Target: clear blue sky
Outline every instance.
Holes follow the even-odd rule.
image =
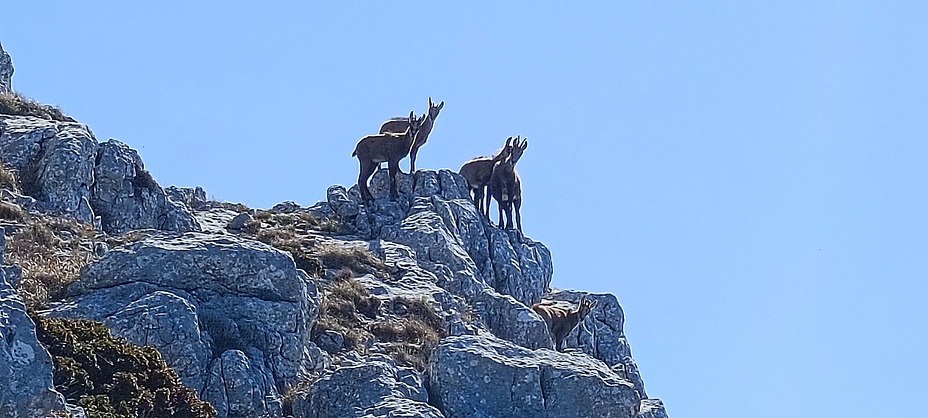
[[[308,205],[324,198],[327,185],[355,183],[358,163],[350,155],[357,140],[389,117],[424,112],[428,96],[447,102],[417,163],[422,168],[459,168],[466,159],[495,151],[509,134],[528,136],[530,145],[518,167],[524,181],[524,232],[550,246],[555,260],[554,286],[617,294],[627,312],[626,329],[650,395],[662,398],[674,417],[821,417],[928,416],[928,284],[928,2],[670,2],[457,4],[372,2],[307,6],[300,2],[215,2],[205,6],[178,2],[97,2],[93,4],[3,1],[0,40],[17,65],[13,87],[32,98],[56,104],[92,128],[101,141],[114,136],[136,148],[161,184],[203,185],[213,197],[265,208],[287,199]]]

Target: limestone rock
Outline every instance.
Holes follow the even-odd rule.
[[[9,167],[17,171],[25,191],[40,202],[39,206],[41,210],[72,217],[83,222],[92,222],[94,214],[91,208],[90,186],[93,182],[94,159],[97,143],[92,133],[85,125],[72,122],[59,122],[29,117],[0,116],[0,158]]]
[[[25,305],[22,299],[6,279],[5,270],[0,270],[0,389],[0,416],[9,417],[31,417],[42,418],[52,415],[52,411],[65,411],[66,406],[64,397],[53,388],[53,363],[48,351],[37,341],[35,324],[27,314]],[[4,236],[1,229],[0,236]]]
[[[136,229],[151,228],[161,230],[182,232],[199,231],[201,227],[183,204],[171,200],[146,169],[137,152],[121,142],[112,139],[101,144],[96,154],[95,181],[92,188],[93,197],[91,204],[96,214],[102,217],[103,230],[109,233],[120,233]]]
[[[35,203],[23,207],[65,216],[87,223],[93,223],[96,216],[101,216],[103,231],[110,233],[122,233],[130,230],[147,228],[183,232],[200,230],[197,222],[185,206],[170,199],[146,170],[138,153],[119,141],[111,140],[100,145],[88,127],[80,123],[52,121],[33,117],[0,115],[0,161],[18,173],[25,193],[36,199]]]
[[[643,399],[640,404],[637,418],[667,418],[668,416],[664,407],[663,402],[658,399]]]
[[[12,86],[12,76],[14,72],[11,56],[0,46],[0,93],[8,93],[13,91]]]
[[[213,362],[209,372],[207,385],[203,398],[215,406],[220,417],[236,417],[281,416],[282,412],[282,403],[280,397],[259,353],[257,357],[250,357],[240,350],[231,349],[224,352],[218,360]]]
[[[327,365],[327,358],[309,340],[310,328],[317,314],[319,301],[315,286],[304,272],[296,269],[291,256],[262,243],[233,237],[198,233],[156,234],[136,243],[112,249],[100,260],[84,268],[80,279],[68,288],[69,299],[52,309],[52,315],[93,319],[103,322],[117,335],[139,345],[154,345],[178,372],[185,384],[198,391],[226,416],[256,416],[241,411],[257,411],[256,415],[279,414],[279,397],[293,385],[302,369],[314,370]]]
[[[251,214],[246,212],[247,213],[241,213],[232,218],[228,223],[227,228],[234,230],[240,230],[244,228],[249,224],[255,221]]]
[[[488,335],[448,337],[438,348],[431,358],[428,371],[430,386],[430,400],[448,416],[461,417],[482,417],[495,416],[537,418],[584,418],[605,417],[628,418],[636,416],[640,400],[631,383],[597,360],[582,354],[557,352],[545,349],[531,351]]]
[[[205,190],[199,186],[194,188],[188,187],[169,186],[164,189],[165,194],[171,199],[185,205],[190,209],[195,210],[204,210],[210,208],[210,201]]]
[[[428,395],[417,373],[413,370],[396,366],[391,358],[381,355],[374,355],[354,363],[347,363],[336,369],[326,372],[312,387],[308,393],[298,397],[293,406],[294,418],[345,418],[356,417],[373,418],[412,417],[435,418],[444,417],[441,412],[428,404]]]
[[[565,339],[565,348],[578,348],[589,355],[599,359],[609,366],[618,371],[634,384],[643,399],[647,397],[644,384],[632,355],[629,344],[624,333],[624,312],[616,297],[610,294],[590,294],[586,292],[563,290],[553,290],[550,294],[546,295],[546,299],[568,302],[561,306],[575,308],[580,298],[584,295],[597,302],[592,312]]]

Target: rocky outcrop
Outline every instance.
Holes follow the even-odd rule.
[[[6,166],[17,171],[25,193],[36,199],[33,209],[73,218],[90,224],[98,217],[104,232],[119,233],[131,230],[147,228],[181,232],[198,231],[200,226],[185,206],[170,199],[147,171],[136,151],[114,139],[99,145],[89,127],[76,122],[61,122],[25,116],[0,116],[0,158]]]
[[[101,144],[96,152],[96,164],[94,168],[94,176],[95,180],[91,189],[93,197],[91,203],[95,213],[101,217],[103,230],[112,233],[120,233],[137,229],[151,228],[160,230],[184,232],[201,230],[198,223],[183,205],[170,199],[146,169],[137,152],[121,142],[112,139]]]
[[[450,170],[425,170],[396,176],[399,198],[389,201],[389,175],[381,169],[370,179],[374,203],[362,204],[357,187],[331,186],[324,200],[308,208],[286,201],[267,211],[253,211],[240,205],[209,200],[203,188],[162,188],[145,168],[137,152],[116,139],[99,144],[88,127],[78,122],[0,115],[0,160],[19,174],[25,196],[6,190],[3,197],[31,211],[50,212],[94,224],[109,235],[146,229],[114,240],[122,246],[93,248],[99,259],[82,270],[80,279],[68,287],[67,297],[50,308],[48,315],[96,320],[134,344],[155,346],[185,383],[216,408],[220,417],[281,416],[289,412],[282,399],[293,396],[292,411],[294,417],[577,417],[666,418],[661,401],[648,398],[624,333],[624,313],[615,295],[589,294],[598,303],[590,315],[566,338],[567,352],[555,352],[544,321],[529,308],[541,300],[573,307],[583,293],[550,289],[554,266],[549,249],[519,232],[495,228],[475,209],[463,178]],[[0,387],[13,389],[0,392],[0,415],[39,416],[65,408],[64,399],[51,389],[51,360],[36,340],[34,328],[9,282],[22,273],[13,266],[0,268]],[[334,247],[341,258],[359,255],[346,249],[362,247],[363,258],[323,268],[311,257],[323,247]],[[428,329],[430,338],[406,337],[407,328],[373,329],[401,319]],[[0,89],[11,91],[12,63],[0,47]],[[322,301],[315,283],[319,280],[333,314],[315,324]],[[356,299],[332,297],[336,280],[349,282]],[[339,314],[364,316],[346,326],[332,318]],[[291,255],[254,240],[260,238],[288,250]],[[341,265],[351,267],[348,278],[337,279]],[[412,305],[422,310],[414,319]]]
[[[0,46],[0,93],[9,93],[13,91],[12,86],[12,77],[14,69],[10,55]]]
[[[0,417],[30,417],[43,418],[52,415],[53,411],[64,412],[66,408],[64,397],[53,388],[53,366],[52,359],[47,350],[37,340],[35,322],[27,315],[25,303],[8,281],[4,270],[0,270],[0,389]],[[0,262],[6,242],[0,228],[0,243],[4,244],[0,250]]]
[[[639,392],[642,398],[647,398],[644,384],[632,355],[630,346],[624,333],[624,312],[616,297],[610,294],[591,294],[584,292],[554,289],[545,298],[552,301],[568,302],[563,307],[576,307],[579,300],[585,295],[590,299],[596,301],[595,309],[565,338],[565,348],[578,348],[585,353],[602,361],[635,385],[635,390]]]
[[[437,348],[430,361],[428,376],[432,400],[446,415],[460,418],[495,416],[537,418],[549,417],[556,418],[632,417],[637,414],[640,401],[633,384],[617,374],[597,359],[578,353],[561,353],[545,349],[532,351],[489,336],[471,336],[449,337]]]
[[[58,122],[29,117],[14,117],[0,115],[0,158],[6,166],[17,171],[23,186],[23,191],[36,199],[39,210],[70,217],[88,223],[93,222],[94,216],[90,203],[90,186],[93,182],[93,169],[97,142],[86,125],[74,122]]]
[[[303,271],[296,269],[290,256],[264,244],[229,236],[189,233],[181,235],[155,235],[136,243],[116,248],[83,271],[80,279],[68,288],[69,299],[53,309],[51,315],[102,321],[115,335],[124,337],[135,344],[156,346],[188,386],[196,390],[219,411],[221,417],[239,417],[281,414],[281,395],[295,383],[300,370],[311,370],[326,366],[328,358],[309,341],[309,332],[318,310],[318,298],[314,284]]]
[[[356,355],[343,358],[339,367],[326,372],[322,377],[315,382],[309,392],[301,395],[295,400],[293,407],[293,416],[299,418],[341,418],[354,417],[377,418],[409,417],[424,418],[439,418],[444,416],[439,410],[428,404],[428,395],[419,375],[414,369],[397,367],[391,358],[383,355],[373,355],[366,359],[362,359]]]
[[[356,185],[349,189],[339,186],[329,188],[326,200],[306,209],[320,217],[335,217],[359,236],[376,241],[399,244],[411,249],[411,262],[428,272],[436,285],[456,296],[464,298],[496,335],[528,348],[551,347],[552,343],[542,320],[529,309],[530,304],[540,301],[550,282],[553,271],[550,253],[542,244],[531,240],[515,231],[503,231],[488,225],[485,219],[474,209],[464,178],[449,170],[421,170],[412,175],[400,174],[396,177],[399,196],[396,202],[385,199],[389,192],[389,177],[386,170],[379,170],[373,176],[370,189],[376,200],[370,207],[362,206]]]

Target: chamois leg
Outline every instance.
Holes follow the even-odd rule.
[[[556,351],[561,352],[563,351],[563,342],[564,338],[556,338]]]
[[[360,193],[365,204],[367,204],[374,200],[368,188],[367,182],[379,164],[373,163],[366,163],[361,159],[359,173],[358,184]]]
[[[521,203],[521,199],[513,201],[514,207],[517,227],[520,233],[522,233],[521,215],[520,213]]]
[[[512,209],[512,203],[511,201],[507,201],[505,205],[506,221],[506,229],[510,229],[514,228],[513,222]]]
[[[492,195],[490,192],[489,187],[488,185],[485,199],[484,214],[489,222],[491,220],[490,215],[490,209],[492,197]]]
[[[416,170],[415,165],[419,146],[413,145],[410,151],[410,174],[413,174]]]
[[[479,187],[473,190],[475,207],[479,215],[484,213],[483,207],[484,191],[484,187]]]
[[[395,201],[398,197],[397,189],[396,184],[396,176],[399,169],[399,160],[394,161],[389,161],[388,166],[390,178],[390,190],[391,200]]]
[[[504,202],[497,200],[498,212],[499,213],[498,220],[498,228],[503,229],[504,229],[504,223],[503,218],[504,220],[503,210]]]

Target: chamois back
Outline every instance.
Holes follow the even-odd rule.
[[[357,143],[353,156],[357,156],[360,166],[358,185],[363,199],[367,202],[374,200],[367,185],[368,179],[379,166],[381,162],[387,162],[391,178],[390,191],[392,199],[396,199],[397,195],[395,180],[396,175],[399,170],[399,161],[408,154],[419,127],[421,119],[417,119],[414,112],[410,112],[407,122],[407,128],[402,134],[384,133],[365,136]]]
[[[410,173],[415,172],[415,165],[418,149],[426,143],[434,125],[435,120],[443,107],[444,103],[443,101],[436,105],[429,96],[429,108],[425,115],[424,119],[420,120],[420,125],[417,131],[409,152],[410,158]],[[383,123],[380,129],[380,133],[400,133],[405,131],[409,126],[408,121],[401,118],[391,118]]]

